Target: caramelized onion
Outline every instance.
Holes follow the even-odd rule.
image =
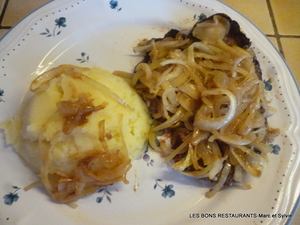
[[[207,117],[208,116],[202,114],[200,110],[196,113],[195,117],[194,126],[198,128],[198,129],[211,131],[212,130],[217,130],[221,128],[223,126],[229,123],[233,118],[234,117],[237,105],[235,96],[230,91],[226,89],[216,88],[217,89],[206,90],[202,92],[202,96],[215,95],[224,95],[224,94],[228,96],[230,102],[229,109],[226,115],[215,118]]]
[[[184,111],[183,107],[179,107],[175,114],[163,123],[162,123],[154,128],[155,131],[161,130],[173,125],[174,124],[179,121],[184,114],[185,110]]]
[[[210,198],[214,196],[218,191],[220,191],[224,184],[227,179],[227,177],[229,173],[231,168],[231,164],[227,163],[226,162],[222,170],[221,175],[218,179],[217,183],[214,186],[210,191],[206,192],[205,196],[208,198]]]
[[[66,134],[70,134],[74,128],[88,122],[87,118],[86,117],[96,111],[98,111],[105,108],[106,107],[108,103],[106,102],[100,105],[96,106],[95,107],[92,103],[93,99],[88,99],[88,96],[85,94],[79,94],[78,98],[76,99],[65,101],[61,101],[57,103],[57,107],[62,116],[65,120],[65,122],[63,126],[63,132]]]
[[[196,24],[195,28],[193,30],[193,36],[201,40],[210,40],[223,39],[227,34],[229,30],[230,26],[229,21],[225,18],[219,15],[215,15],[214,17],[213,15],[213,20],[207,20],[203,22]]]
[[[115,93],[111,91],[108,87],[83,74],[84,72],[89,70],[87,68],[75,67],[72,65],[62,65],[60,66],[52,69],[44,73],[36,78],[35,79],[31,84],[30,89],[33,92],[37,92],[44,88],[45,84],[46,85],[54,78],[63,75],[63,74],[71,77],[75,79],[80,79],[84,81],[97,89],[101,91],[105,94],[118,102],[122,105],[133,111],[134,109],[130,106],[121,98]]]
[[[240,31],[237,23],[224,14],[217,14],[197,22],[189,34],[179,31],[174,35],[170,31],[163,39],[153,39],[142,43],[137,47],[145,57],[144,62],[151,68],[152,76],[150,81],[145,74],[137,71],[132,75],[134,87],[141,95],[148,104],[150,113],[155,119],[155,124],[151,132],[150,144],[154,149],[163,153],[166,162],[171,163],[173,168],[188,176],[216,183],[214,187],[205,196],[210,198],[224,186],[229,186],[236,182],[248,187],[243,181],[245,174],[260,176],[267,163],[267,155],[271,150],[267,142],[274,139],[278,132],[274,132],[267,124],[268,108],[267,101],[264,94],[264,84],[258,72],[259,66],[253,62],[255,58],[253,52],[249,47],[250,43],[249,39]]]

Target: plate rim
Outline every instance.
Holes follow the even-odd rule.
[[[7,41],[12,35],[13,37],[18,30],[22,30],[23,23],[24,24],[29,22],[36,18],[40,12],[41,9],[48,10],[53,9],[53,7],[59,7],[63,5],[68,4],[71,2],[78,2],[78,0],[69,0],[63,3],[63,4],[56,0],[52,0],[48,2],[39,7],[26,16],[16,24],[7,32],[4,35],[0,40],[0,49],[3,54],[11,50],[7,50],[8,46],[12,46],[18,42],[18,37],[20,37],[25,34],[27,30],[26,31],[23,29],[25,31],[20,32],[16,38],[12,40]],[[281,60],[284,64],[286,68],[289,72],[289,76],[292,78],[293,82],[294,86],[295,85],[298,92],[298,96],[295,97],[299,98],[300,96],[300,89],[295,77],[288,64],[283,56],[275,46],[269,39],[254,23],[242,14],[230,6],[223,2],[218,0],[213,0],[216,2],[223,5],[228,8],[229,8],[240,16],[242,17],[254,26],[256,30],[258,30],[273,47],[273,51],[275,50],[278,56],[280,56]],[[295,204],[294,205],[292,212],[297,211],[298,208],[300,203],[300,196],[298,196],[298,198]],[[9,42],[11,43],[9,44],[2,49],[3,45],[8,43]],[[187,0],[185,1],[189,1],[193,2],[193,0]],[[292,218],[287,221],[292,220]],[[3,57],[1,56],[0,56],[1,59]],[[209,1],[205,1],[203,2],[207,2]],[[50,9],[46,8],[49,7]],[[81,0],[84,1],[86,0]]]

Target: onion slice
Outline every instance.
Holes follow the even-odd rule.
[[[102,92],[118,102],[119,103],[132,111],[135,109],[128,105],[129,104],[125,101],[119,96],[114,92],[113,92],[106,86],[89,77],[84,74],[84,72],[89,71],[89,68],[85,68],[75,67],[71,65],[62,65],[58,67],[57,67],[46,72],[34,79],[30,87],[30,91],[35,92],[37,92],[43,89],[51,80],[64,74],[75,79],[79,79],[87,83],[96,89],[100,90]]]
[[[174,124],[179,121],[182,117],[184,115],[185,111],[183,108],[184,107],[179,107],[175,114],[168,120],[167,120],[163,123],[155,127],[154,130],[155,131],[161,130],[173,125]]]
[[[198,129],[211,131],[220,129],[223,126],[227,124],[234,118],[237,106],[237,103],[236,98],[232,92],[226,89],[218,88],[214,88],[216,89],[205,90],[202,92],[202,96],[215,95],[221,95],[225,94],[229,97],[230,105],[229,109],[226,115],[215,118],[207,118],[209,117],[203,115],[199,109],[195,116],[194,126],[198,128]]]
[[[222,189],[223,186],[226,181],[229,174],[231,168],[231,164],[227,163],[225,163],[224,167],[223,167],[221,175],[218,180],[216,184],[210,191],[206,192],[205,196],[208,198],[210,198],[214,196],[218,191]]]

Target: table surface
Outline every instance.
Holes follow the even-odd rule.
[[[291,0],[287,1],[279,0],[223,0],[223,2],[240,12],[260,28],[267,36],[282,54],[286,60],[294,75],[299,86],[300,84],[300,66],[297,64],[300,57],[300,22],[299,18],[300,2],[299,0]],[[10,28],[28,14],[45,3],[49,2],[49,0],[22,0],[22,4],[19,0],[0,0],[0,37],[4,35]],[[300,224],[300,210],[298,209],[290,225],[295,225]]]

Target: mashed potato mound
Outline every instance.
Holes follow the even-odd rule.
[[[131,162],[141,154],[146,144],[151,121],[144,103],[126,81],[99,68],[84,68],[67,65],[63,65],[46,72],[33,81],[30,88],[34,95],[24,105],[16,116],[1,125],[5,130],[7,142],[13,145],[17,152],[29,167],[40,175],[42,182],[54,200],[61,202],[72,202],[83,196],[89,195],[99,189],[99,187],[121,181],[127,184],[126,175],[131,166]]]

